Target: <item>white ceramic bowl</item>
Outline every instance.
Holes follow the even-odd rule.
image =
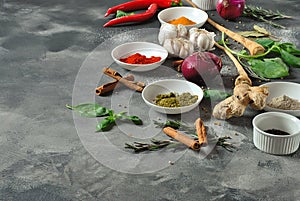
[[[125,43],[116,47],[112,50],[111,55],[114,61],[120,66],[128,70],[141,72],[145,71],[149,71],[157,68],[163,64],[166,59],[168,55],[168,51],[163,47],[157,44],[148,42],[128,42],[130,43]],[[120,61],[121,58],[124,58],[136,53],[139,53],[146,56],[146,57],[157,56],[161,57],[161,60],[157,62],[149,64],[130,64],[123,62]]]
[[[259,149],[267,153],[278,155],[285,155],[293,153],[299,148],[300,138],[300,120],[296,117],[285,113],[279,112],[264,112],[254,117],[252,122],[253,126],[253,141],[255,146]],[[276,135],[264,132],[269,129],[275,129],[283,131],[289,133],[289,135]]]
[[[284,95],[288,96],[291,98],[296,99],[300,101],[300,84],[291,82],[270,82],[268,83],[260,85],[263,86],[267,86],[269,89],[269,95],[266,100],[268,104],[273,98],[275,98]],[[270,107],[268,105],[263,109],[266,111],[274,111],[287,113],[296,116],[300,116],[300,110],[288,110],[278,109]]]
[[[169,23],[167,22],[178,18],[183,16],[195,22],[197,24],[191,25],[185,25],[186,28],[189,29],[193,27],[199,28],[200,27],[204,25],[208,18],[208,14],[204,11],[200,9],[191,7],[186,7],[182,6],[184,7],[174,7],[168,8],[163,10],[158,13],[158,18],[161,24]]]
[[[197,8],[199,8],[206,11],[209,10],[216,10],[216,5],[218,0],[193,0],[191,1],[199,7]]]
[[[167,114],[179,114],[191,111],[192,110],[197,107],[203,98],[203,91],[199,86],[195,84],[185,80],[173,79],[167,79],[163,80],[157,81],[147,85],[143,90],[142,93],[142,97],[146,104],[155,110],[155,111]],[[183,92],[188,92],[193,95],[197,95],[198,97],[197,101],[193,104],[192,105],[174,108],[166,107],[159,106],[154,104],[153,102],[157,95],[162,94],[171,93],[169,92],[174,92],[180,94],[185,93]]]

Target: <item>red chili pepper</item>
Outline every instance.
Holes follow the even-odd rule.
[[[156,3],[160,9],[161,7],[162,9],[171,7],[176,6],[182,6],[182,1],[180,0],[133,0],[136,1],[141,1],[145,2]]]
[[[132,15],[120,17],[119,18],[115,18],[111,20],[102,26],[105,27],[120,24],[130,22],[140,22],[145,21],[153,17],[156,12],[158,8],[158,5],[156,4],[151,4],[148,8],[144,13],[140,13]]]
[[[173,6],[181,6],[182,4],[181,0],[134,0],[132,1],[126,2],[115,6],[108,9],[105,15],[103,16],[107,17],[109,15],[117,12],[117,10],[128,11],[132,11],[136,10],[145,9],[147,8],[153,3],[157,4],[159,8],[167,8]]]
[[[147,3],[143,1],[128,1],[130,2],[126,2],[113,7],[109,8],[104,16],[107,17],[109,15],[117,12],[117,10],[128,11],[138,10],[147,8],[153,3],[147,2]]]

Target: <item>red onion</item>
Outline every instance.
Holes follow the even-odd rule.
[[[245,5],[245,0],[218,0],[216,5],[216,9],[218,13],[222,18],[230,20],[233,20],[237,18],[242,15]]]
[[[205,80],[207,81],[212,79],[216,77],[219,73],[222,67],[222,62],[221,58],[210,52],[196,52],[184,59],[183,63],[181,65],[181,69],[182,73],[186,80],[187,80],[199,85],[205,85]]]

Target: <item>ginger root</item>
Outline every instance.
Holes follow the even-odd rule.
[[[266,105],[266,99],[268,95],[268,88],[264,86],[264,87],[258,86],[260,87],[252,87],[251,85],[245,84],[239,84],[235,86],[233,95],[229,97],[215,106],[213,110],[213,115],[215,118],[222,119],[228,119],[232,117],[238,117],[243,115],[245,110],[249,104],[254,109],[259,110],[263,109]]]
[[[214,44],[224,51],[231,59],[234,63],[237,68],[239,75],[236,79],[234,88],[233,95],[219,103],[214,107],[212,115],[216,118],[221,119],[228,119],[232,117],[238,117],[243,115],[246,108],[249,104],[254,110],[262,110],[266,105],[266,99],[269,94],[268,87],[264,86],[252,86],[252,82],[245,71],[241,65],[233,55],[223,47],[216,43]]]

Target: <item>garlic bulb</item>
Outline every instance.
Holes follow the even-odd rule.
[[[191,28],[189,31],[189,39],[194,45],[196,50],[197,48],[199,52],[200,51],[208,51],[213,50],[213,47],[215,42],[214,37],[216,36],[214,32],[209,32],[206,30],[205,29]]]
[[[162,24],[159,31],[158,38],[159,44],[161,44],[162,45],[166,39],[169,39],[182,37],[186,38],[188,33],[188,32],[185,26],[181,25],[182,24],[176,25],[171,24],[167,23],[164,23],[166,24]]]
[[[173,38],[171,39],[166,39],[163,44],[163,47],[169,52],[170,56],[179,57],[183,59],[190,55],[194,52],[194,46],[188,39],[180,38]]]

